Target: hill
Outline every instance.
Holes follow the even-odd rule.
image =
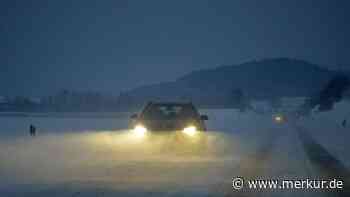
[[[311,95],[319,91],[331,77],[335,75],[337,72],[306,61],[287,58],[274,58],[248,62],[236,65],[221,66],[213,69],[200,70],[192,72],[171,82],[165,82],[141,87],[133,89],[125,93],[131,99],[133,103],[143,103],[149,100],[190,100],[199,105],[212,106],[228,106],[232,105],[232,94],[234,90],[240,89],[249,97],[255,99],[270,99],[278,97],[303,97]]]

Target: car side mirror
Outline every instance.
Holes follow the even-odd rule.
[[[207,115],[202,115],[200,116],[201,120],[208,120],[209,119]]]
[[[137,119],[138,115],[139,114],[133,114],[129,117],[132,119]]]

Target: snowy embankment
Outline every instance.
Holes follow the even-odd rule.
[[[348,168],[350,168],[350,155],[349,153],[350,149],[350,145],[349,141],[350,137],[350,101],[342,101],[344,102],[337,103],[332,111],[314,113],[309,117],[301,120],[297,123],[304,127],[311,134],[314,139],[324,147],[333,155],[337,158]],[[346,127],[341,126],[344,119],[348,121]]]

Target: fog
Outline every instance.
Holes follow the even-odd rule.
[[[322,174],[314,166],[298,137],[297,132],[293,127],[287,124],[276,124],[270,115],[258,115],[251,112],[240,113],[235,110],[202,110],[202,113],[209,114],[208,129],[208,145],[206,150],[195,154],[188,154],[185,147],[179,146],[175,151],[168,148],[171,138],[167,135],[149,139],[137,137],[127,129],[128,118],[87,118],[17,118],[13,117],[1,118],[0,161],[0,192],[6,196],[46,196],[54,194],[61,196],[72,196],[77,192],[83,196],[90,195],[131,195],[146,196],[197,195],[201,196],[213,194],[221,196],[233,192],[231,181],[233,177],[240,176],[247,178],[257,177],[280,178],[292,178],[317,177]],[[330,114],[317,114],[312,118],[300,121],[310,135],[331,153],[337,157],[345,166],[349,167],[349,158],[345,151],[347,144],[341,141],[345,138],[330,134],[328,129],[336,129],[337,134],[346,133],[334,123],[336,116],[343,117],[347,111],[336,108],[340,113],[334,112]],[[37,136],[30,138],[27,126],[31,123],[35,124],[39,131]],[[324,121],[327,127],[322,130],[317,119]],[[338,147],[331,145],[325,138],[331,139]],[[294,195],[304,191],[288,191]],[[346,103],[341,103],[341,109],[346,105]]]

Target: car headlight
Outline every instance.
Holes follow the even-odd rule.
[[[136,125],[134,129],[133,128],[133,132],[136,136],[140,137],[143,137],[147,132],[147,128],[142,125]]]
[[[198,132],[196,127],[194,126],[191,126],[184,128],[182,132],[189,136],[192,136],[196,135],[197,131]]]

